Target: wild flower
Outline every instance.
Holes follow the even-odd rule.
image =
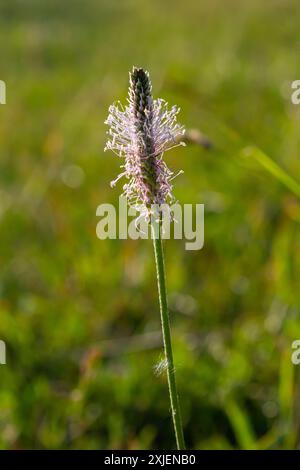
[[[140,68],[134,68],[130,74],[130,81],[128,97],[128,105],[124,108],[119,102],[109,107],[109,116],[105,122],[110,126],[108,133],[109,137],[105,150],[111,149],[120,157],[124,158],[125,162],[122,166],[124,170],[110,185],[114,186],[123,175],[128,181],[123,187],[124,194],[127,198],[129,204],[134,206],[151,224],[156,267],[161,321],[165,356],[155,369],[157,373],[167,371],[169,394],[176,441],[178,449],[184,449],[185,447],[173,357],[167,298],[162,239],[161,233],[162,229],[162,210],[158,209],[162,204],[165,208],[173,199],[171,180],[176,176],[171,172],[162,158],[165,151],[180,144],[180,137],[184,135],[184,128],[176,122],[179,109],[174,105],[170,110],[167,103],[163,99],[152,100],[152,88],[148,72]],[[152,213],[157,214],[157,209],[159,216],[157,220],[153,220]]]

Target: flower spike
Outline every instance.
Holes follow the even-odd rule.
[[[110,185],[114,186],[123,175],[128,181],[123,187],[124,195],[130,204],[148,217],[151,213],[151,206],[156,205],[167,204],[174,201],[171,182],[175,175],[171,172],[162,158],[164,152],[176,146],[185,144],[177,141],[184,135],[184,128],[177,123],[177,115],[180,110],[175,106],[168,108],[168,103],[161,99],[153,100],[152,95],[152,86],[148,72],[135,66],[129,76],[128,104],[124,107],[118,102],[110,106],[108,119],[104,122],[110,127],[107,133],[109,137],[104,150],[111,150],[124,159],[123,171]]]

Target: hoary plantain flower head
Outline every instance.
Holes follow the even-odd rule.
[[[185,145],[179,140],[184,134],[184,128],[177,123],[177,115],[180,109],[174,106],[169,110],[167,102],[161,99],[153,100],[151,83],[148,72],[135,66],[129,76],[128,104],[124,107],[118,102],[109,107],[109,115],[105,123],[109,125],[108,138],[105,149],[114,151],[118,156],[124,158],[123,171],[110,185],[114,186],[123,175],[127,180],[123,187],[124,195],[127,199],[129,204],[133,206],[149,218],[152,205],[170,204],[174,200],[171,181],[176,175],[171,172],[162,158],[165,151],[178,145]]]

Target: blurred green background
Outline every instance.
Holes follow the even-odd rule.
[[[275,166],[300,182],[300,107],[290,104],[291,82],[299,78],[299,6],[297,0],[229,0],[189,1],[93,0],[79,1],[37,0],[0,2],[0,34],[1,54],[0,77],[7,85],[7,104],[0,107],[0,338],[7,343],[7,365],[0,366],[0,447],[6,449],[109,449],[174,448],[174,441],[165,375],[156,376],[153,367],[161,359],[161,337],[152,244],[148,241],[97,240],[96,235],[96,208],[101,202],[116,203],[122,186],[112,189],[108,185],[119,172],[119,160],[104,150],[107,108],[116,99],[126,100],[128,72],[134,64],[150,70],[155,95],[181,107],[180,120],[186,127],[199,129],[214,143],[211,151],[194,144],[166,153],[166,161],[173,170],[184,169],[184,174],[176,179],[175,195],[181,203],[205,203],[205,247],[199,251],[185,251],[184,241],[173,240],[166,242],[166,262],[176,365],[187,446],[193,449],[283,449],[300,447],[299,369],[291,364],[291,342],[300,338],[300,206],[298,186]]]

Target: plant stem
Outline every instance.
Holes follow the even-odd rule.
[[[167,360],[167,371],[168,385],[173,422],[176,437],[177,449],[181,450],[185,449],[184,437],[183,433],[180,408],[179,400],[177,390],[174,363],[173,358],[170,328],[165,277],[163,250],[161,235],[161,222],[159,222],[158,230],[156,234],[154,227],[153,230],[153,241],[155,257],[157,276],[159,299],[164,348],[166,360]]]

